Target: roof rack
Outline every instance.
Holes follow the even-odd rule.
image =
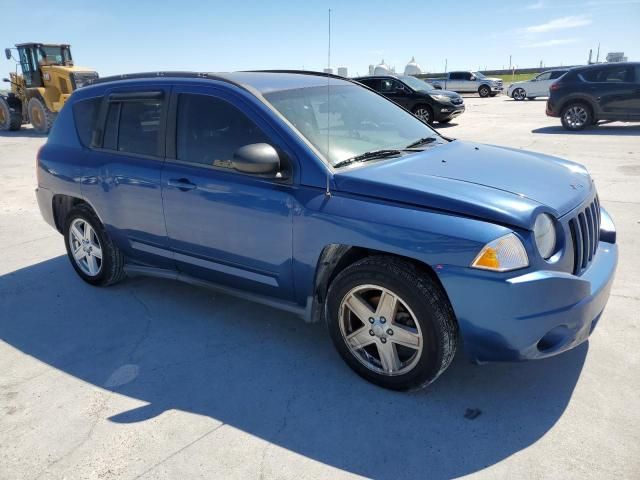
[[[90,84],[92,85],[116,81],[123,80],[153,78],[205,78],[215,80],[220,80],[229,82],[229,80],[223,77],[211,73],[205,72],[173,71],[159,71],[155,72],[144,72],[127,74],[123,74],[103,77],[93,80]]]

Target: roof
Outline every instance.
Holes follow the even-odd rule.
[[[70,45],[68,44],[53,44],[49,43],[31,42],[25,42],[27,43],[22,43],[14,45],[17,47],[39,46],[52,47],[70,47]]]
[[[339,76],[317,72],[289,70],[266,70],[260,71],[226,72],[220,73],[198,72],[152,72],[128,74],[99,78],[91,84],[99,84],[132,80],[155,80],[159,78],[192,79],[223,81],[245,88],[256,90],[261,94],[265,94],[276,91],[298,88],[307,88],[327,85],[327,78],[331,79],[332,85],[341,84],[347,85],[354,82]]]

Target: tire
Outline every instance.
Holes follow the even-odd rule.
[[[0,97],[0,131],[15,131],[20,129],[22,122],[22,117],[21,112],[11,108],[8,103],[4,97]]]
[[[526,93],[524,89],[520,88],[516,88],[512,93],[512,98],[517,101],[523,101],[526,97]]]
[[[70,261],[77,274],[87,283],[97,286],[106,286],[116,283],[125,277],[124,264],[124,256],[118,247],[114,245],[94,212],[86,205],[81,205],[72,209],[66,217],[64,225],[64,239],[67,252]],[[88,261],[91,256],[95,257],[94,262]],[[101,259],[96,254],[97,250],[101,252]],[[91,265],[95,262],[96,269],[92,269]],[[87,224],[91,229],[86,229]]]
[[[592,125],[594,117],[590,106],[582,102],[572,102],[563,107],[561,114],[561,121],[564,128],[571,131],[577,131],[582,130],[588,126]]]
[[[427,105],[418,105],[413,108],[412,113],[418,118],[427,124],[432,125],[434,120],[433,119],[434,116],[431,107]]]
[[[483,85],[479,87],[478,92],[479,96],[483,98],[489,97],[489,96],[491,93],[491,91],[489,87],[485,85]]]
[[[28,108],[29,120],[33,127],[38,133],[47,134],[50,130],[56,117],[55,113],[49,110],[43,102],[39,98],[33,97],[28,101]]]
[[[458,329],[452,309],[445,295],[439,286],[409,263],[393,257],[374,256],[362,259],[341,271],[330,285],[326,307],[328,327],[334,345],[346,363],[363,378],[382,387],[397,390],[406,390],[424,387],[433,382],[451,363],[457,347]],[[396,309],[388,308],[394,295],[396,299]],[[413,346],[400,345],[399,341]],[[380,306],[382,298],[388,299]]]

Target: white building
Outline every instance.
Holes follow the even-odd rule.
[[[337,72],[338,75],[347,78],[348,76],[348,71],[347,67],[338,67]]]
[[[406,65],[404,71],[404,75],[415,75],[423,73],[422,69],[418,63],[416,62],[414,57],[412,57],[410,62]]]

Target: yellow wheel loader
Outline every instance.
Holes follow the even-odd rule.
[[[34,129],[41,133],[48,133],[58,113],[72,92],[98,78],[98,73],[90,69],[74,66],[69,45],[61,44],[24,43],[15,45],[18,55],[18,60],[12,54],[12,49],[4,49],[7,59],[14,58],[19,65],[21,72],[10,73],[9,78],[2,79],[11,84],[11,91],[6,95],[0,95],[0,130],[19,130],[24,123],[31,123]]]

